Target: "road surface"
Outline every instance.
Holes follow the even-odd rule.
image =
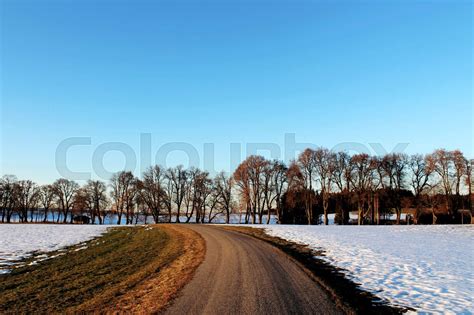
[[[186,225],[202,235],[206,242],[206,255],[204,261],[198,268],[194,277],[186,286],[168,309],[166,314],[270,314],[274,315],[283,314],[337,314],[341,313],[324,290],[305,273],[302,268],[283,253],[269,244],[246,235],[212,226]]]

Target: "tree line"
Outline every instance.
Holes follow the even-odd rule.
[[[139,179],[131,171],[116,172],[107,183],[99,180],[90,180],[82,187],[75,181],[62,178],[49,185],[38,185],[30,180],[18,180],[15,176],[5,175],[0,180],[0,201],[1,223],[10,223],[15,215],[20,222],[42,222],[73,223],[75,216],[87,216],[94,223],[104,224],[107,215],[113,215],[116,223],[135,224],[150,219],[154,222],[214,222],[217,217],[224,218],[224,223],[230,223],[232,214],[239,214],[245,223],[269,223],[272,216],[278,223],[295,224],[329,224],[329,213],[335,213],[335,222],[339,224],[383,224],[387,215],[396,214],[395,224],[400,224],[402,220],[402,209],[410,208],[414,210],[406,220],[410,220],[415,224],[425,222],[428,209],[429,223],[457,223],[467,208],[470,216],[472,212],[472,161],[466,159],[462,152],[439,149],[428,155],[394,153],[383,156],[370,156],[366,154],[350,155],[344,152],[334,152],[325,148],[312,149],[308,148],[289,164],[255,155],[247,157],[230,176],[222,172],[213,177],[207,172],[194,167],[186,168],[179,166],[166,168],[156,165],[148,168]],[[357,222],[351,220],[350,213],[357,213]]]

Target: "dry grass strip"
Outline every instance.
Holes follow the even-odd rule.
[[[162,312],[184,285],[191,280],[197,268],[203,260],[205,255],[205,241],[198,233],[189,229],[179,226],[167,225],[166,229],[169,234],[174,236],[176,243],[181,245],[182,255],[159,271],[158,275],[153,276],[146,280],[123,296],[116,302],[111,311],[114,313],[141,313],[146,314]]]

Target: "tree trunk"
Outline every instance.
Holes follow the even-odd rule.
[[[329,204],[328,200],[324,200],[323,202],[324,216],[324,225],[328,225],[328,212],[327,214]]]
[[[177,207],[177,212],[176,223],[180,223],[180,206]]]
[[[380,223],[380,216],[379,201],[379,197],[377,192],[374,198],[374,208],[376,219],[376,225],[379,225]]]
[[[306,211],[308,223],[308,225],[311,225],[312,223],[312,208],[311,197],[311,193],[309,192],[307,192],[306,205]]]

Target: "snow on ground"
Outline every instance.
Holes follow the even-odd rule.
[[[350,221],[357,223],[358,217],[358,216],[357,212],[351,212],[350,211],[349,216]],[[333,213],[329,214],[328,215],[328,224],[330,225],[334,225],[335,223],[335,214]],[[385,219],[391,220],[394,221],[396,220],[396,214],[389,214],[391,215],[387,215]],[[406,214],[404,213],[402,213],[400,217],[401,220],[406,220]],[[321,218],[322,220],[324,219],[322,218]]]
[[[326,255],[323,259],[338,267],[344,269],[346,274],[363,288],[396,305],[411,307],[421,312],[450,313],[474,313],[474,226],[440,226],[303,226],[273,225],[264,227],[268,234],[303,244],[308,244],[311,248],[324,250]]]
[[[10,268],[20,260],[28,257],[37,252],[43,253],[57,250],[69,246],[87,241],[95,237],[102,235],[110,226],[89,225],[62,225],[40,224],[0,224],[0,274],[8,272]],[[41,255],[45,260],[48,255]]]

